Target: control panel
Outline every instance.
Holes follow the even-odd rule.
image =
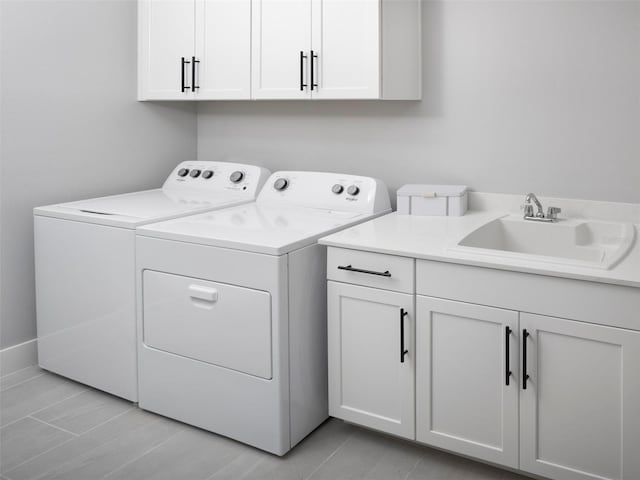
[[[280,171],[271,175],[257,199],[257,203],[274,203],[330,210],[360,212],[365,213],[385,211],[390,209],[389,195],[386,186],[379,180],[370,177],[320,172]]]
[[[186,161],[180,163],[171,173],[163,185],[163,190],[170,192],[200,192],[204,194],[216,192],[227,192],[234,191],[241,195],[245,195],[253,197],[257,195],[269,176],[269,172],[264,168],[252,165],[227,162],[207,161]]]

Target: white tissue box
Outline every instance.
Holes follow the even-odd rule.
[[[461,216],[466,213],[468,204],[467,186],[459,185],[417,185],[405,185],[397,191],[397,213],[402,214],[436,216]]]

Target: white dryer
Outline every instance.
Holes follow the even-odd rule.
[[[325,173],[285,171],[271,176],[255,203],[148,225],[137,230],[136,253],[138,292],[139,383],[140,407],[240,441],[282,456],[327,418],[326,248],[316,243],[319,237],[390,211],[388,190],[380,181],[366,177]]]
[[[135,228],[147,223],[254,201],[269,174],[264,168],[236,163],[189,161],[177,165],[160,189],[34,208],[38,359],[42,368],[132,401],[137,401],[137,376],[135,304]]]

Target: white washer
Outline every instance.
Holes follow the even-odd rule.
[[[34,209],[38,352],[39,364],[43,368],[129,400],[137,401],[137,376],[135,304],[135,228],[147,223],[254,201],[269,174],[264,168],[235,163],[188,161],[178,165],[159,189],[48,206]]]
[[[137,230],[136,253],[138,292],[139,383],[140,407],[229,437],[282,456],[327,418],[326,248],[316,243],[319,237],[390,211],[388,190],[381,182],[372,178],[337,174],[287,171],[272,174],[255,203],[148,225]]]

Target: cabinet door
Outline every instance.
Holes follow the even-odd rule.
[[[520,324],[523,346],[523,375],[530,375],[525,387],[521,391],[520,466],[522,470],[560,480],[609,479],[638,480],[640,474],[640,333],[621,329],[523,313]]]
[[[342,419],[411,439],[415,439],[414,416],[414,335],[413,296],[394,292],[329,281],[328,286],[329,407],[330,415]],[[402,356],[403,348],[408,352]]]
[[[196,64],[194,81],[197,87],[196,98],[203,100],[228,99],[250,99],[251,63],[251,0],[196,0],[196,59],[200,62]]]
[[[417,418],[416,437],[419,441],[496,463],[518,468],[518,312],[458,302],[418,296],[416,304],[416,414]]]
[[[152,99],[185,100],[194,98],[191,90],[182,91],[183,80],[182,76],[184,71],[184,86],[191,86],[191,63],[182,65],[182,57],[189,62],[194,54],[195,34],[195,0],[139,0],[139,100]]]
[[[375,99],[380,97],[380,0],[313,0],[312,46],[313,54],[313,82],[312,97],[319,99]]]
[[[310,97],[309,82],[309,53],[311,41],[311,0],[254,0],[252,15],[252,97],[258,99],[304,99]]]

